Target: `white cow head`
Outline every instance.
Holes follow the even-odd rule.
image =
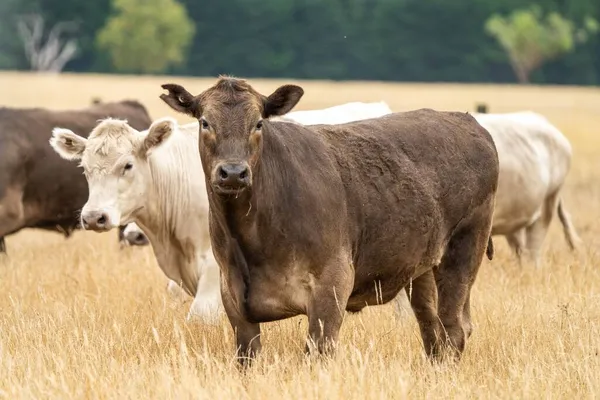
[[[125,225],[132,222],[137,212],[143,208],[153,186],[148,158],[152,151],[170,136],[176,123],[174,119],[166,117],[155,121],[147,131],[139,132],[128,125],[126,121],[109,118],[103,120],[96,126],[87,139],[76,134],[70,130],[58,127],[54,129],[50,144],[59,155],[68,160],[79,160],[89,185],[89,199],[82,209],[81,220],[83,228],[100,232],[109,230],[120,225]]]

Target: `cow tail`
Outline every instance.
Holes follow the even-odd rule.
[[[488,259],[491,260],[493,259],[494,253],[494,247],[492,239],[492,238],[491,234],[488,239],[488,242],[486,250],[486,254]]]
[[[570,215],[566,209],[563,205],[562,199],[559,198],[557,210],[560,221],[563,227],[563,231],[567,242],[571,250],[576,250],[578,243],[582,241],[577,234],[571,220]]]

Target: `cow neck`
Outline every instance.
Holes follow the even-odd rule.
[[[138,223],[152,233],[148,235],[156,249],[163,254],[157,255],[158,260],[163,260],[160,266],[170,279],[184,284],[184,288],[193,296],[196,292],[198,277],[198,272],[195,264],[199,247],[194,241],[201,233],[189,235],[191,224],[199,224],[195,217],[198,199],[202,195],[194,193],[198,186],[193,180],[197,174],[188,172],[194,169],[201,168],[197,153],[196,146],[187,142],[178,131],[170,141],[169,148],[161,149],[154,154],[150,156],[149,162],[151,175],[151,191],[147,194],[146,207],[140,212]],[[182,231],[183,227],[187,229],[187,237]]]

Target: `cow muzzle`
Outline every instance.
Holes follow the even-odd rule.
[[[112,226],[108,213],[101,211],[88,211],[83,213],[81,218],[82,224],[84,229],[93,231],[102,232],[110,230]]]
[[[212,181],[215,191],[220,194],[235,194],[239,193],[251,185],[251,171],[248,163],[244,162],[238,163],[221,163],[217,165],[213,172],[213,177]]]
[[[149,243],[147,238],[142,232],[138,231],[130,231],[132,232],[128,232],[125,236],[125,239],[128,243],[129,245],[134,246],[144,246],[148,244]]]

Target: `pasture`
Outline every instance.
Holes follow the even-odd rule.
[[[474,111],[476,102],[486,102],[493,113],[528,109],[542,113],[565,133],[574,147],[573,164],[562,195],[584,244],[577,255],[569,253],[556,215],[545,243],[544,266],[538,270],[515,263],[503,238],[495,238],[496,255],[492,261],[484,260],[471,296],[474,331],[460,365],[431,365],[424,357],[414,315],[395,318],[392,305],[372,307],[357,315],[346,315],[337,356],[327,362],[318,362],[303,356],[306,318],[297,318],[263,325],[263,352],[253,370],[241,375],[233,357],[233,335],[225,316],[218,328],[185,323],[185,318],[191,299],[181,305],[170,300],[165,290],[167,282],[149,247],[120,250],[114,233],[77,232],[68,240],[55,233],[27,230],[6,238],[10,258],[0,258],[0,398],[114,398],[201,399],[256,398],[338,399],[357,398],[599,398],[600,389],[600,89],[585,88],[439,84],[398,84],[371,82],[309,82],[285,80],[302,86],[306,91],[296,110],[321,108],[352,101],[386,101],[394,112],[425,107],[443,110]],[[19,107],[77,108],[87,106],[95,95],[103,100],[138,99],[146,105],[153,119],[168,115],[187,121],[160,101],[161,83],[181,83],[198,94],[216,79],[74,75],[45,76],[22,73],[1,73],[0,105]],[[262,93],[273,91],[283,80],[249,80]]]

